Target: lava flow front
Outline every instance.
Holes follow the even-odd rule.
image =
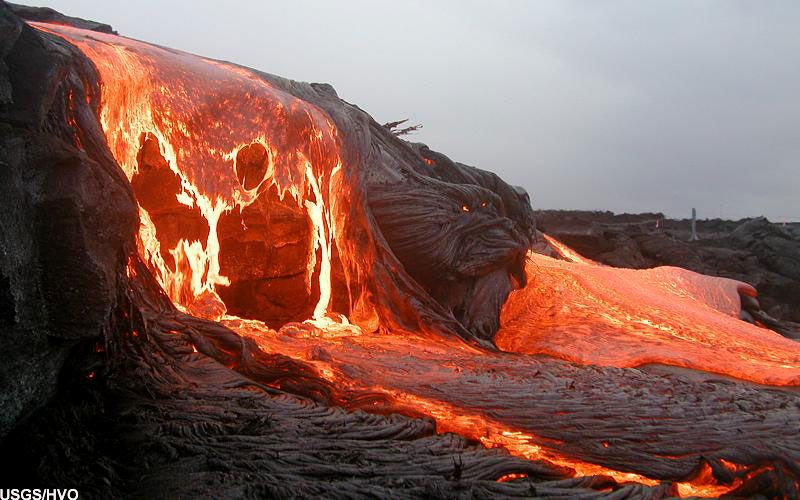
[[[661,480],[676,480],[680,494],[720,494],[741,483],[741,476],[723,486],[698,471],[700,457],[727,453],[718,446],[727,436],[701,415],[685,415],[681,405],[695,396],[677,380],[661,378],[647,388],[652,397],[637,406],[638,393],[627,385],[645,379],[637,369],[589,377],[586,367],[564,362],[543,365],[539,353],[579,363],[627,368],[652,363],[690,368],[770,385],[800,385],[800,346],[770,331],[739,321],[738,292],[752,293],[745,285],[670,268],[641,271],[610,269],[575,256],[571,262],[530,254],[527,287],[511,294],[495,344],[504,352],[487,351],[445,334],[431,336],[386,319],[407,306],[387,284],[370,286],[380,235],[368,234],[357,240],[346,238],[352,205],[363,201],[350,196],[363,167],[347,162],[334,121],[320,109],[272,85],[268,77],[243,68],[123,38],[56,25],[34,25],[71,42],[95,64],[101,84],[99,116],[109,148],[130,181],[140,206],[139,253],[175,305],[194,315],[218,320],[238,333],[253,338],[264,351],[281,353],[315,365],[321,376],[350,392],[384,395],[390,408],[365,407],[377,411],[397,410],[435,418],[440,432],[451,431],[524,457],[571,469],[577,474],[607,474],[619,480],[653,484]],[[644,441],[625,438],[655,420],[674,422],[689,417],[705,423],[693,429],[667,425]],[[698,444],[689,455],[674,443],[688,440]],[[767,448],[753,455],[754,462],[770,455]],[[718,403],[721,412],[736,404],[733,400]],[[382,271],[405,276],[402,267]],[[650,473],[654,462],[660,463],[658,477]]]
[[[503,311],[503,326],[495,338],[498,347],[506,351],[533,354],[546,354],[581,363],[621,367],[635,367],[653,363],[658,363],[707,371],[764,384],[790,386],[800,385],[800,344],[768,330],[740,320],[740,293],[755,295],[755,290],[743,283],[723,278],[714,278],[678,268],[665,267],[643,270],[617,269],[599,265],[585,259],[569,262],[532,253],[528,269],[532,282],[526,289],[512,293]]]

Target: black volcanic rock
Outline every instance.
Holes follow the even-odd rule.
[[[58,24],[64,24],[87,30],[96,31],[105,33],[116,34],[110,25],[80,18],[67,16],[53,9],[46,7],[37,7],[8,3],[11,11],[21,18],[32,21],[46,22]]]
[[[773,272],[800,282],[800,241],[790,233],[779,226],[771,223],[764,216],[744,222],[732,232],[730,236],[731,241],[737,245],[739,249],[748,251],[756,255],[766,268]]]
[[[67,96],[71,91],[84,93],[82,68],[69,64],[69,54],[45,48],[32,28],[23,24],[0,4],[0,105],[0,227],[0,300],[3,315],[0,324],[0,350],[5,354],[0,369],[0,436],[5,434],[22,418],[46,403],[57,387],[65,361],[81,352],[93,352],[95,343],[102,343],[113,329],[112,312],[116,304],[120,277],[124,272],[127,257],[124,248],[132,248],[137,208],[130,187],[109,156],[90,155],[75,146],[74,131],[68,126],[69,120],[80,121],[79,110],[69,108]],[[89,363],[72,367],[89,371]],[[88,106],[83,99],[76,106]]]

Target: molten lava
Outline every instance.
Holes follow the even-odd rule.
[[[634,367],[655,363],[697,369],[770,385],[800,386],[800,344],[770,331],[739,320],[740,293],[755,294],[751,286],[733,280],[704,276],[681,268],[665,267],[643,270],[617,269],[599,265],[581,257],[577,262],[568,262],[532,253],[528,268],[530,284],[523,290],[512,292],[503,311],[502,327],[495,337],[497,346],[504,351],[532,354],[546,354],[581,363],[621,367]]]
[[[139,252],[174,304],[194,314],[209,317],[255,340],[266,352],[278,352],[313,364],[324,378],[349,391],[383,394],[397,408],[435,417],[440,432],[455,432],[521,456],[572,469],[577,474],[607,474],[619,480],[655,484],[659,480],[642,475],[642,463],[601,465],[616,445],[605,440],[564,444],[546,434],[547,419],[559,419],[558,413],[535,418],[537,406],[530,401],[531,381],[542,377],[534,354],[546,354],[579,363],[626,367],[655,363],[691,368],[771,385],[800,385],[800,344],[738,320],[740,292],[754,293],[743,284],[668,267],[644,271],[611,269],[585,259],[553,239],[550,244],[572,262],[531,254],[527,270],[528,286],[511,294],[495,341],[502,352],[487,352],[455,338],[422,336],[381,320],[397,294],[393,289],[371,294],[363,284],[374,273],[368,243],[343,238],[350,188],[345,181],[353,167],[342,161],[340,138],[332,121],[320,109],[271,85],[268,78],[250,70],[116,36],[59,26],[34,23],[37,28],[67,39],[95,64],[101,83],[100,121],[111,151],[129,179],[140,202]],[[305,323],[290,322],[277,331],[261,321],[226,314],[232,307],[222,297],[240,283],[246,300],[279,302],[297,283],[311,304]],[[247,263],[266,259],[252,245],[269,239],[275,256],[286,248],[299,265],[286,269],[275,267],[253,279]],[[720,494],[739,483],[719,486],[707,477],[678,484],[680,494]],[[590,449],[591,462],[570,457],[570,446]],[[235,233],[236,251],[227,255],[225,244]],[[337,296],[346,298],[338,308],[331,307]],[[269,218],[280,210],[284,222]],[[559,399],[560,386],[547,397]],[[632,415],[630,426],[644,422]]]
[[[140,206],[141,229],[138,236],[142,255],[175,304],[217,320],[226,312],[217,287],[231,285],[230,279],[221,273],[219,225],[222,214],[250,206],[269,188],[275,187],[281,200],[288,195],[299,206],[306,207],[313,229],[308,269],[308,281],[315,269],[316,249],[321,251],[321,270],[318,275],[320,295],[314,311],[314,319],[324,318],[330,299],[330,246],[333,231],[329,207],[332,179],[340,165],[335,128],[317,108],[271,86],[264,78],[238,67],[157,47],[129,39],[67,27],[34,23],[39,28],[68,38],[95,64],[102,83],[100,120],[110,149],[130,181],[140,172],[139,154],[144,140],[151,137],[179,183],[179,192],[163,194],[190,208],[197,208],[205,223],[205,239],[179,238],[174,247],[162,248],[160,235],[147,210]],[[263,147],[266,159],[260,178],[250,179],[237,176],[239,153],[254,144]]]

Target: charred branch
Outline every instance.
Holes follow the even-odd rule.
[[[409,121],[409,119],[405,119],[397,121],[391,122],[383,124],[383,127],[390,131],[393,135],[398,136],[402,136],[411,134],[420,130],[423,126],[422,124],[418,124],[401,128],[397,128],[401,125]]]

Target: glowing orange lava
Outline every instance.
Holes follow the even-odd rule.
[[[513,292],[504,307],[500,329],[495,338],[497,346],[505,351],[532,354],[546,354],[581,363],[634,368],[651,362],[718,373],[763,384],[791,386],[800,385],[800,344],[771,331],[739,320],[740,305],[739,290],[752,294],[752,287],[733,280],[704,276],[681,268],[663,267],[645,270],[619,269],[599,265],[590,261],[569,262],[531,253],[528,269],[529,283],[525,289]]]
[[[228,327],[255,340],[263,350],[282,354],[314,364],[321,375],[338,387],[359,393],[387,395],[392,402],[392,411],[405,408],[412,414],[422,413],[436,419],[438,433],[452,432],[480,442],[488,448],[502,448],[514,455],[531,460],[545,462],[571,471],[576,475],[602,475],[614,478],[619,483],[632,482],[654,486],[660,482],[635,472],[615,469],[573,458],[559,450],[561,444],[528,429],[521,423],[508,423],[508,415],[532,412],[537,402],[522,397],[523,405],[507,413],[491,406],[506,397],[508,406],[520,404],[519,396],[532,389],[528,381],[539,376],[536,366],[524,357],[511,357],[502,353],[490,354],[467,345],[457,339],[441,339],[436,341],[402,334],[360,335],[358,331],[340,330],[334,335],[288,325],[278,332],[268,329],[260,322],[229,317],[222,322]],[[739,479],[728,485],[720,485],[704,474],[692,480],[674,483],[681,496],[717,496],[732,490],[742,483]],[[366,410],[381,411],[381,407],[366,406]],[[729,464],[732,470],[737,464]]]
[[[129,179],[137,173],[141,139],[148,135],[157,139],[160,152],[173,172],[179,176],[182,190],[175,198],[187,207],[197,207],[209,226],[206,241],[181,239],[174,248],[163,249],[147,211],[140,207],[141,228],[139,234],[141,253],[175,304],[191,310],[196,299],[211,300],[219,304],[211,318],[218,319],[226,309],[216,293],[216,287],[230,284],[228,278],[220,273],[218,223],[223,213],[243,209],[252,203],[271,186],[276,186],[281,198],[288,195],[299,205],[307,208],[314,227],[314,247],[321,249],[323,271],[319,276],[322,293],[314,314],[315,319],[324,318],[330,297],[330,244],[333,237],[329,207],[331,179],[340,163],[335,129],[322,112],[311,105],[271,86],[265,79],[243,68],[166,49],[130,39],[58,25],[31,23],[36,27],[64,37],[79,48],[96,65],[102,84],[100,120],[110,149]],[[247,190],[236,176],[237,152],[253,143],[265,147],[269,164],[263,178],[249,183],[255,186]],[[165,251],[173,255],[176,265],[173,270],[163,259]],[[310,254],[309,275],[314,269],[316,254]]]

